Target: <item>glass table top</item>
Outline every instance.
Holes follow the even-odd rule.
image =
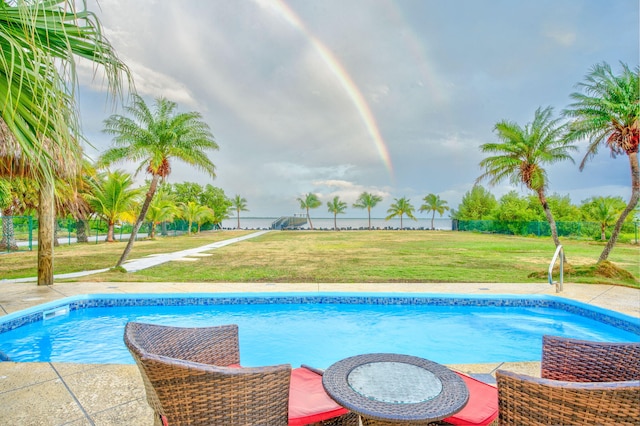
[[[356,367],[348,374],[347,382],[352,389],[359,394],[371,400],[395,404],[406,404],[426,402],[436,397],[442,392],[443,386],[441,381],[431,372],[422,367],[402,362],[383,362],[366,363]]]

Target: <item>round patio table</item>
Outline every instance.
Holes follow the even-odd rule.
[[[353,356],[334,363],[323,374],[323,385],[327,393],[340,405],[360,415],[364,425],[421,425],[444,419],[460,411],[467,403],[469,396],[467,387],[459,376],[443,365],[418,357],[399,354],[378,353]]]

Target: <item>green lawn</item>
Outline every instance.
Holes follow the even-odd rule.
[[[521,237],[448,231],[274,231],[262,236],[210,251],[211,255],[192,262],[173,262],[134,273],[110,272],[79,278],[80,281],[266,282],[546,282],[549,263],[555,250],[550,238]],[[610,283],[640,287],[640,247],[632,244],[618,244],[610,256],[611,265],[596,274],[594,266],[604,243],[589,241],[562,240],[568,262],[565,266],[565,282]],[[126,243],[66,245],[55,250],[55,273],[111,267],[115,264]],[[174,237],[136,242],[130,260],[154,253],[176,251],[242,235],[250,231],[214,231],[191,236]],[[0,255],[0,276],[8,278],[35,276],[35,252]],[[614,274],[620,268],[627,274]]]

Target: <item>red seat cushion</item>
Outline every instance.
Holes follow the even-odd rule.
[[[498,393],[497,388],[466,375],[456,372],[464,381],[469,391],[469,400],[465,407],[460,411],[451,417],[444,419],[444,421],[455,425],[487,425],[497,418],[499,413],[498,408]]]
[[[290,386],[289,405],[289,426],[295,426],[318,422],[342,415],[348,413],[348,410],[340,406],[327,395],[322,384],[322,376],[305,368],[297,368],[292,370]]]

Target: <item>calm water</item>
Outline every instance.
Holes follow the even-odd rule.
[[[294,367],[304,363],[324,369],[341,358],[358,354],[376,352],[392,352],[416,355],[442,363],[471,363],[540,360],[542,334],[550,334],[590,340],[613,341],[638,341],[639,336],[604,324],[562,311],[545,308],[521,308],[417,306],[288,304],[284,305],[238,305],[159,307],[95,308],[73,311],[68,315],[24,326],[0,335],[0,349],[15,361],[44,361],[90,363],[134,363],[122,340],[125,323],[131,320],[178,326],[205,326],[235,323],[240,326],[241,362],[248,367],[290,362]]]
[[[274,221],[279,218],[273,217],[260,218],[250,217],[244,218],[241,214],[240,221],[240,227],[246,229],[268,229]],[[368,229],[368,218],[341,218],[339,215],[336,221],[338,228],[353,229]],[[394,218],[387,221],[383,218],[371,218],[371,224],[372,228],[379,229],[400,229],[400,218]],[[404,216],[403,223],[403,229],[431,229],[431,218],[418,218],[417,222]],[[312,214],[311,221],[315,229],[333,229],[334,225],[334,218],[314,218]],[[434,228],[438,230],[452,230],[452,221],[448,218],[438,218],[436,214],[434,221]],[[233,217],[222,221],[222,227],[226,229],[235,229],[237,226],[237,218]],[[309,229],[308,224],[300,229]]]

